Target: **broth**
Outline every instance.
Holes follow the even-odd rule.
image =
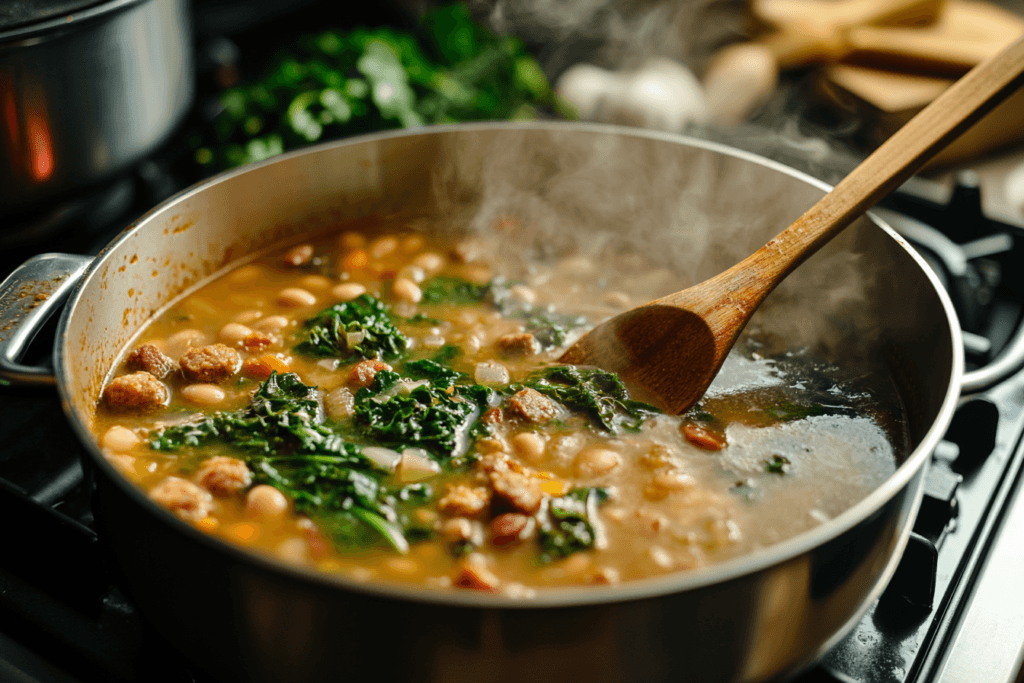
[[[265,254],[180,299],[151,321],[113,374],[93,426],[105,455],[123,474],[188,523],[228,541],[290,562],[364,579],[499,591],[522,597],[541,587],[614,583],[707,565],[763,548],[829,520],[862,499],[892,474],[906,446],[901,408],[883,380],[857,378],[804,352],[748,336],[731,355],[708,395],[684,416],[669,416],[629,399],[615,377],[589,368],[567,369],[555,361],[567,345],[597,321],[644,300],[649,292],[616,288],[599,265],[572,255],[546,255],[503,280],[509,269],[479,237],[448,245],[399,223],[369,233],[346,231]],[[665,287],[637,262],[637,281]]]

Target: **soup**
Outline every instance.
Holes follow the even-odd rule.
[[[104,456],[159,504],[193,526],[231,542],[290,562],[363,580],[400,581],[441,588],[479,589],[526,597],[542,587],[615,583],[698,567],[755,551],[823,523],[859,501],[892,474],[906,446],[901,407],[883,377],[861,377],[772,339],[749,336],[741,343],[704,399],[683,416],[667,415],[633,397],[615,376],[597,369],[558,365],[557,358],[572,341],[600,320],[657,294],[608,277],[600,264],[557,251],[513,268],[487,241],[431,242],[430,232],[399,222],[367,231],[347,230],[262,255],[177,300],[152,320],[125,355],[104,390],[94,425]],[[637,261],[637,282],[649,272]]]

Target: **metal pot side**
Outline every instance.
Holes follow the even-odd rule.
[[[521,601],[475,592],[446,593],[404,587],[365,585],[287,566],[216,541],[174,518],[121,478],[100,454],[88,426],[104,378],[122,349],[151,315],[181,292],[245,254],[281,239],[349,218],[397,209],[444,203],[454,197],[485,203],[495,187],[513,195],[521,188],[551,188],[551,173],[595,189],[613,183],[623,195],[662,196],[663,201],[605,207],[608,230],[620,232],[679,213],[681,197],[693,211],[691,235],[668,230],[651,251],[675,255],[674,243],[698,253],[695,280],[717,272],[764,242],[824,193],[823,185],[787,168],[745,153],[685,138],[609,127],[559,124],[486,124],[394,133],[321,146],[216,177],[167,201],[119,237],[97,258],[62,318],[55,357],[60,395],[97,471],[100,517],[139,607],[166,636],[206,670],[227,681],[320,681],[355,675],[407,681],[564,681],[568,677],[602,681],[762,681],[799,671],[845,633],[883,590],[905,545],[920,498],[925,464],[952,415],[962,371],[959,331],[949,300],[917,256],[890,230],[863,218],[800,268],[766,303],[755,323],[838,354],[870,354],[888,359],[911,418],[911,445],[896,475],[861,503],[822,526],[759,552],[709,568],[610,588],[556,591]],[[851,267],[861,274],[858,296],[847,299],[814,286]],[[589,219],[595,200],[566,192],[543,208]],[[718,236],[718,225],[743,224],[741,232]],[[514,149],[499,183],[491,174]],[[509,186],[508,168],[530,169]]]
[[[189,0],[114,0],[74,15],[0,35],[0,99],[7,113],[0,121],[0,215],[44,209],[46,203],[85,190],[130,168],[160,144],[184,117],[192,101],[194,87]]]

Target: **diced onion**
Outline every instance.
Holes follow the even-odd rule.
[[[381,447],[363,447],[362,454],[372,461],[381,468],[388,471],[394,471],[399,462],[402,460],[403,455],[394,450]]]
[[[417,448],[408,448],[403,450],[397,474],[399,480],[403,483],[417,482],[434,477],[442,472],[440,465],[429,456],[425,450]]]
[[[358,330],[358,331],[346,333],[346,342],[347,348],[351,349],[360,343],[365,339],[366,334],[364,330]]]
[[[485,385],[506,384],[510,381],[508,370],[503,365],[493,362],[483,362],[476,365],[474,375],[476,383]]]

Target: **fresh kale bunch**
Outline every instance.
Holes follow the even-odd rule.
[[[593,425],[609,432],[616,433],[621,430],[638,431],[646,418],[661,413],[658,409],[648,404],[630,399],[628,392],[619,378],[614,374],[595,368],[584,368],[573,366],[555,366],[532,373],[523,385],[537,391],[560,403],[572,412],[582,414],[588,418]],[[518,390],[520,386],[513,386],[512,391]]]
[[[276,61],[260,79],[225,90],[219,98],[223,109],[205,133],[195,141],[195,159],[201,168],[212,172],[253,162],[308,144],[376,130],[463,121],[536,118],[538,108],[554,109],[555,99],[546,75],[518,38],[498,35],[473,21],[465,4],[455,3],[428,11],[416,33],[383,28],[326,31],[301,37],[277,55]]]
[[[297,352],[315,356],[335,356],[344,361],[375,358],[389,360],[401,356],[405,351],[409,342],[392,321],[389,308],[377,298],[369,294],[363,294],[350,301],[336,304],[318,314],[305,323],[305,339],[294,347]]]

